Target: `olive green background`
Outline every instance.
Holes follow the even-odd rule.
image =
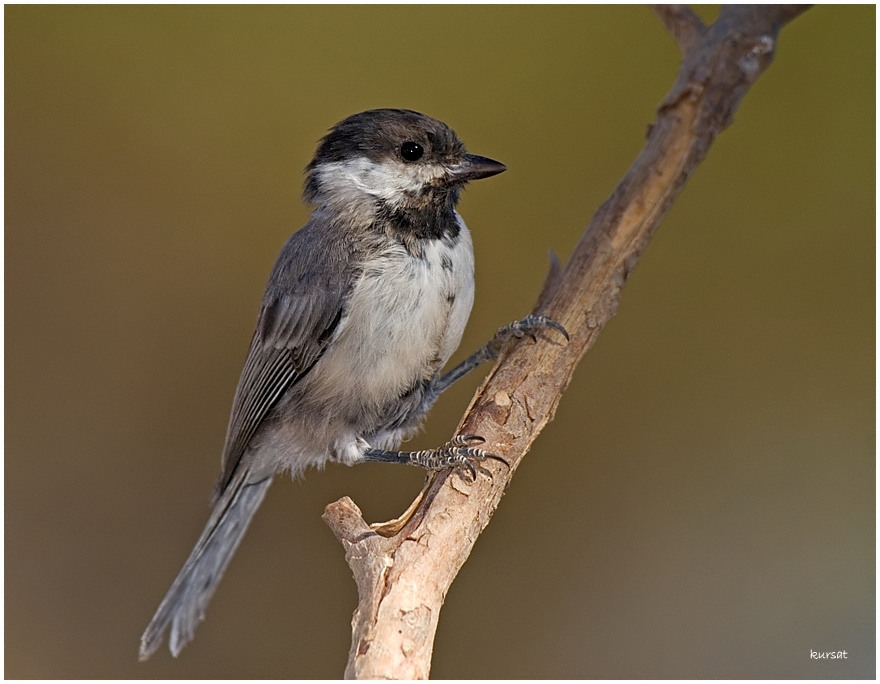
[[[657,104],[674,81],[680,54],[648,8],[591,6],[283,7],[6,6],[5,11],[6,438],[5,481],[5,675],[22,678],[340,677],[346,661],[355,591],[341,548],[319,518],[326,503],[350,494],[372,521],[401,512],[423,483],[419,470],[376,464],[311,471],[300,481],[279,478],[238,551],[193,642],[176,661],[164,650],[144,665],[136,662],[139,636],[205,523],[232,396],[269,269],[283,241],[309,214],[299,200],[302,172],[325,129],[351,113],[379,106],[413,107],[450,123],[473,152],[503,160],[510,171],[469,187],[460,207],[475,237],[477,302],[458,358],[478,347],[499,326],[530,311],[546,269],[548,249],[566,259],[588,221],[637,155]],[[874,7],[819,6],[782,30],[775,63],[753,88],[664,221],[623,290],[619,311],[580,366],[553,423],[542,433],[447,597],[435,644],[432,675],[439,678],[751,678],[873,678],[875,672],[874,257]],[[483,372],[443,396],[413,448],[445,442]],[[848,651],[846,660],[810,660],[810,651]]]

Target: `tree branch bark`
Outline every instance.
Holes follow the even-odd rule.
[[[486,449],[507,459],[511,468],[491,461],[484,465],[491,477],[480,476],[473,483],[460,472],[442,472],[431,478],[399,532],[386,538],[367,525],[353,501],[346,497],[326,507],[324,518],[342,544],[358,588],[359,604],[352,619],[353,639],[345,674],[346,678],[427,678],[440,609],[451,584],[492,515],[522,458],[545,425],[551,420],[577,364],[617,309],[619,292],[660,221],[718,134],[729,125],[741,98],[772,61],[779,29],[809,6],[724,6],[717,21],[708,27],[686,6],[661,6],[654,9],[681,49],[684,57],[675,85],[660,104],[643,150],[610,197],[597,211],[563,271],[553,267],[535,309],[564,324],[572,339],[564,345],[551,333],[546,340],[520,342],[499,362],[476,393],[460,425],[458,432],[483,435]]]

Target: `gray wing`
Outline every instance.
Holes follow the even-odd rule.
[[[283,248],[270,277],[249,351],[234,397],[222,462],[222,474],[214,494],[219,496],[231,480],[245,450],[264,419],[284,393],[310,370],[326,349],[344,318],[345,306],[357,271],[351,245],[314,223],[310,223],[290,238]]]

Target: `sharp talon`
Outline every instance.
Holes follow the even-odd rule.
[[[544,328],[553,328],[565,337],[566,341],[570,341],[570,336],[566,329],[556,321],[544,315],[535,315],[535,322],[536,326]]]
[[[491,453],[486,453],[485,458],[492,459],[498,461],[502,463],[509,469],[510,465],[508,461],[502,457]]]
[[[565,338],[567,342],[570,342],[570,336],[566,329],[560,324],[553,320],[548,318],[547,320],[547,324],[562,334]]]

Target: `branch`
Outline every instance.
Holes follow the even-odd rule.
[[[358,587],[359,605],[353,617],[353,639],[345,675],[349,678],[427,678],[440,609],[449,587],[491,517],[523,456],[554,413],[579,361],[617,309],[620,290],[659,223],[717,135],[732,122],[732,116],[743,96],[772,60],[779,29],[808,6],[724,6],[717,21],[707,28],[689,9],[675,6],[655,10],[682,50],[684,59],[675,85],[658,107],[657,120],[649,131],[645,147],[608,200],[597,211],[563,271],[552,269],[536,308],[563,324],[572,336],[568,346],[547,340],[521,342],[505,356],[479,388],[459,427],[460,433],[478,434],[486,438],[486,449],[507,459],[511,468],[491,461],[474,483],[458,471],[434,475],[399,525],[378,528],[397,533],[384,537],[364,522],[355,504],[348,497],[327,506],[324,518],[343,545]]]
[[[690,52],[705,35],[707,28],[689,7],[682,5],[655,5],[654,10],[678,44],[683,54]]]

